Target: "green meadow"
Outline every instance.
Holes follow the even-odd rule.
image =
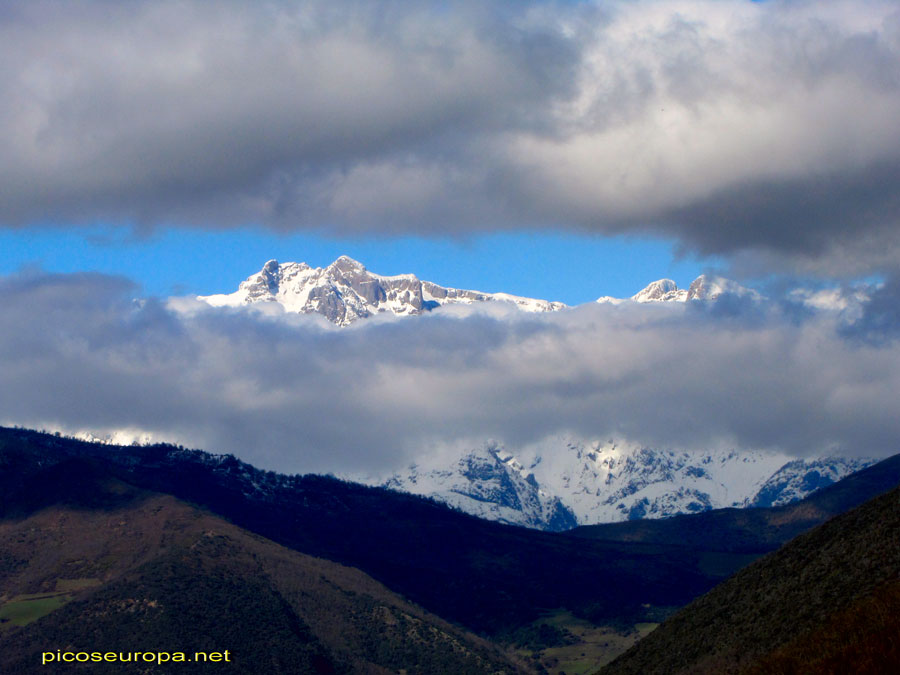
[[[62,606],[71,600],[75,592],[101,584],[100,580],[92,578],[80,578],[78,579],[57,579],[55,586],[55,591],[40,593],[19,595],[0,605],[0,629],[11,626],[24,626],[39,619]]]

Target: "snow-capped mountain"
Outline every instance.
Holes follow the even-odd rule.
[[[703,274],[696,278],[690,285],[688,289],[679,289],[676,283],[670,279],[661,279],[651,283],[632,297],[627,299],[614,298],[609,296],[599,297],[596,302],[618,304],[629,300],[640,303],[657,302],[687,302],[693,300],[715,300],[724,294],[757,300],[762,298],[759,293],[723,277]]]
[[[385,276],[371,272],[361,263],[347,256],[342,256],[326,267],[312,267],[305,263],[268,261],[260,271],[240,283],[238,290],[232,293],[201,296],[196,298],[213,306],[239,307],[259,303],[275,303],[288,312],[321,315],[336,325],[346,326],[360,319],[386,313],[401,316],[420,315],[442,305],[488,302],[507,302],[527,312],[557,311],[566,307],[564,303],[516,296],[504,293],[490,293],[446,287],[419,279],[413,274]],[[687,289],[679,289],[674,281],[667,279],[656,280],[630,298],[624,299],[605,296],[598,298],[596,302],[615,304],[632,301],[640,303],[659,302],[687,302],[693,300],[715,300],[724,295],[737,296],[757,300],[763,298],[757,292],[723,277],[703,274],[695,279]]]
[[[554,311],[566,307],[563,303],[527,298],[501,293],[488,293],[444,287],[434,283],[420,280],[413,274],[384,276],[372,273],[361,263],[346,256],[342,256],[325,268],[314,268],[305,263],[279,263],[275,260],[268,261],[261,270],[244,281],[234,293],[197,297],[213,306],[239,306],[257,303],[278,303],[288,312],[321,314],[333,323],[344,327],[360,319],[386,312],[401,316],[422,314],[444,304],[469,304],[479,302],[508,302],[525,311],[536,312]]]
[[[344,479],[434,498],[467,513],[490,520],[557,532],[581,525],[647,518],[658,518],[725,507],[767,507],[791,503],[878,461],[870,458],[824,457],[797,459],[782,454],[740,451],[694,453],[674,450],[658,450],[624,442],[586,440],[563,434],[517,449],[516,455],[494,440],[475,447],[423,457],[403,471],[387,475],[341,474]],[[151,434],[133,429],[101,434],[82,432],[66,434],[93,443],[132,446],[150,445],[156,441]]]
[[[714,452],[696,453],[652,449],[621,442],[590,442],[570,436],[561,435],[521,449],[515,455],[493,441],[439,464],[424,460],[386,479],[363,477],[362,481],[435,498],[480,517],[549,530],[561,530],[573,526],[642,518],[656,518],[717,508],[775,505],[791,502],[875,462],[871,459],[833,457],[802,459],[764,452]]]
[[[801,499],[813,491],[831,484],[839,480],[849,473],[856,471],[875,462],[877,460],[852,460],[836,458],[795,460],[787,463],[769,478],[746,505],[757,507],[779,506]]]

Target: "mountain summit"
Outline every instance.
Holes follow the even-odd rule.
[[[691,283],[688,289],[680,289],[672,279],[661,279],[653,282],[627,300],[644,303],[653,302],[687,302],[693,300],[717,300],[720,296],[727,295],[759,300],[761,296],[755,291],[745,287],[732,280],[719,276],[702,274]],[[626,300],[607,296],[602,296],[596,302],[618,304]]]
[[[288,312],[320,314],[339,326],[346,326],[360,319],[386,312],[401,316],[422,314],[444,304],[469,304],[488,301],[510,302],[522,310],[533,312],[555,311],[566,307],[563,303],[520,297],[502,293],[488,293],[444,287],[434,283],[420,280],[413,274],[384,276],[369,272],[363,264],[347,256],[341,256],[325,268],[314,268],[305,263],[268,261],[261,270],[244,281],[235,293],[203,296],[197,298],[214,306],[239,306],[262,302],[278,303]]]

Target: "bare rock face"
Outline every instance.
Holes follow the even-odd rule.
[[[494,294],[443,287],[420,279],[411,274],[384,276],[369,272],[363,264],[346,256],[342,256],[325,268],[313,268],[305,263],[279,263],[275,260],[268,261],[259,272],[242,282],[235,293],[222,295],[200,296],[199,299],[215,306],[237,306],[262,302],[276,302],[289,312],[320,314],[336,325],[346,326],[360,319],[387,312],[397,315],[418,315],[445,304],[467,304],[492,301],[510,302],[525,311],[552,311],[564,308],[565,304],[514,296],[500,293]]]

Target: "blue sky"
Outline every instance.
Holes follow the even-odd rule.
[[[10,274],[27,268],[59,273],[94,271],[125,276],[141,284],[143,294],[158,296],[230,292],[268,260],[306,262],[314,266],[326,266],[342,253],[358,259],[374,272],[387,275],[411,272],[421,278],[449,286],[515,294],[576,304],[592,301],[602,295],[628,297],[656,278],[669,277],[684,287],[705,269],[696,258],[675,257],[673,245],[661,240],[527,232],[472,235],[464,239],[402,237],[334,238],[305,233],[279,235],[260,227],[216,231],[168,228],[139,236],[122,227],[92,227],[0,231],[0,274]]]

